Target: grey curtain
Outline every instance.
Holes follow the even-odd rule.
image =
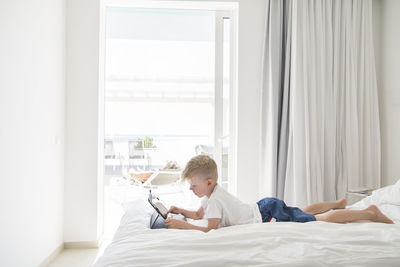
[[[377,91],[372,33],[372,0],[268,0],[265,39],[262,97],[261,132],[261,152],[260,195],[275,196],[284,200],[290,205],[303,206],[320,201],[328,201],[343,197],[348,190],[371,189],[380,187],[380,136]]]
[[[262,102],[262,111],[261,136],[268,136],[271,138],[262,138],[261,143],[262,159],[267,159],[261,162],[262,174],[270,175],[274,179],[261,179],[261,186],[269,189],[267,195],[273,196],[283,199],[284,194],[288,145],[289,123],[290,72],[291,42],[291,15],[292,9],[290,1],[281,1],[267,0],[267,11],[264,60]]]

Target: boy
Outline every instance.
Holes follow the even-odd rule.
[[[183,229],[194,229],[206,232],[221,227],[242,224],[267,222],[272,221],[291,221],[298,222],[321,221],[341,223],[363,220],[386,223],[394,223],[387,217],[373,204],[366,209],[362,210],[346,210],[347,199],[342,199],[337,201],[317,203],[310,205],[302,210],[298,208],[286,206],[284,202],[275,198],[265,198],[254,204],[247,204],[242,202],[219,186],[216,181],[218,177],[216,164],[214,160],[208,156],[204,155],[199,155],[192,158],[187,164],[182,174],[183,178],[189,180],[191,189],[197,197],[203,198],[201,202],[201,207],[196,211],[191,211],[172,206],[168,213],[182,214],[186,217],[194,219],[201,219],[206,218],[209,226],[205,227],[196,226],[181,220],[171,218],[165,219],[165,224],[168,228]],[[339,209],[323,215],[313,216],[325,212],[332,209]]]

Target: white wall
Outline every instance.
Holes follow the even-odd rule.
[[[373,13],[375,52],[377,71],[377,78],[379,95],[381,136],[382,152],[382,186],[393,184],[400,178],[400,166],[399,162],[400,154],[400,75],[400,15],[400,1],[396,0],[373,0]]]
[[[98,158],[98,129],[99,93],[98,89],[99,69],[99,0],[67,0],[67,80],[66,125],[65,192],[65,212],[64,241],[69,242],[83,241],[88,242],[94,242],[98,240],[101,230],[97,224],[101,219],[98,210],[98,185],[99,177],[97,164]]]
[[[0,266],[36,266],[63,244],[63,214],[64,152],[65,66],[65,0],[1,0],[0,5],[0,156]]]
[[[266,196],[259,196],[259,180],[264,178],[259,176],[260,136],[260,125],[261,107],[260,103],[261,91],[262,65],[264,34],[266,14],[266,1],[260,0],[241,0],[239,3],[239,50],[238,73],[238,140],[238,161],[237,180],[238,196],[241,200],[248,202],[258,201],[260,197]]]
[[[97,198],[98,179],[101,175],[96,162],[97,152],[99,119],[98,114],[99,109],[98,100],[98,73],[99,5],[98,0],[88,0],[83,2],[78,0],[69,0],[67,6],[67,97],[66,152],[65,215],[65,241],[69,242],[82,241],[94,241],[98,239],[101,233],[101,227],[96,224],[101,217],[99,210],[100,202]],[[259,119],[260,115],[259,101],[261,86],[262,50],[264,31],[266,0],[236,0],[239,4],[239,36],[238,83],[239,87],[238,112],[238,196],[245,201],[256,201],[258,196]]]

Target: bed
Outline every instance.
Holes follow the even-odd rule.
[[[321,222],[297,223],[287,222],[241,225],[222,228],[205,233],[193,230],[159,229],[155,230],[149,229],[149,219],[153,211],[143,199],[135,199],[127,205],[126,212],[112,241],[95,264],[96,267],[111,266],[344,266],[400,266],[400,181],[395,185],[378,190],[369,197],[351,206],[352,209],[360,209],[372,203],[376,204],[396,223],[391,225],[378,223],[370,223],[360,222],[344,224],[340,224]]]

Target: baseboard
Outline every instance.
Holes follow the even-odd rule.
[[[46,267],[57,257],[58,257],[61,252],[65,249],[86,249],[99,248],[100,244],[100,241],[86,241],[84,242],[65,242],[61,244],[47,257],[37,266],[40,267]]]
[[[85,241],[81,242],[64,242],[64,248],[67,249],[84,249],[99,248],[100,242],[98,241]]]
[[[46,257],[38,267],[45,267],[49,265],[50,263],[51,262],[61,253],[64,248],[64,243],[62,243],[47,257]]]

